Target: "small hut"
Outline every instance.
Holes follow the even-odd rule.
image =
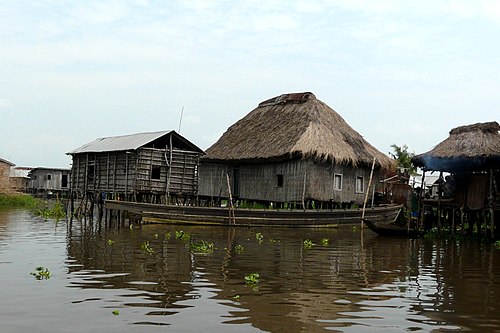
[[[207,150],[207,155],[202,159],[200,169],[200,195],[209,200],[228,198],[230,189],[234,197],[241,200],[277,204],[291,203],[311,207],[313,202],[317,206],[330,207],[363,203],[367,189],[373,162],[375,168],[373,185],[386,170],[395,169],[395,162],[372,146],[357,132],[348,125],[340,115],[309,92],[281,95],[261,102],[256,108],[229,128],[216,143]]]
[[[71,176],[72,192],[79,196],[93,199],[100,198],[105,198],[154,203],[164,203],[171,197],[191,198],[198,193],[198,168],[200,156],[204,154],[202,150],[182,136],[174,131],[160,131],[112,137],[99,138],[69,152],[73,160]]]
[[[70,169],[60,168],[37,167],[30,170],[28,174],[29,181],[28,182],[28,192],[37,196],[58,197],[65,196],[69,193],[70,187]]]
[[[10,168],[15,165],[15,164],[4,159],[0,158],[0,193],[7,193],[11,191],[10,180],[9,175],[10,177]]]
[[[466,213],[460,216],[471,219],[475,216],[475,221],[488,219],[492,237],[494,237],[495,221],[495,210],[498,219],[499,202],[500,144],[500,126],[496,121],[457,127],[449,131],[449,137],[428,152],[417,155],[412,159],[413,164],[423,169],[424,173],[428,171],[438,171],[440,175],[438,198],[434,200],[424,200],[424,206],[437,206],[439,228],[443,219],[448,216],[454,229],[454,221],[458,209]],[[447,207],[451,209],[452,214],[443,214]],[[443,180],[443,172],[451,174]]]

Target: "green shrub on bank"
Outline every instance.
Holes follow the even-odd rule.
[[[40,200],[28,195],[19,194],[13,195],[0,194],[0,207],[9,207],[16,208],[14,207],[34,208],[37,206]]]
[[[10,195],[0,194],[0,208],[25,208],[30,210],[36,215],[45,218],[62,218],[66,216],[66,212],[63,204],[59,200],[53,203],[44,201],[33,197],[29,195],[21,194]]]

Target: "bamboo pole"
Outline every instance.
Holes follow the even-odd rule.
[[[373,176],[374,169],[376,160],[376,157],[374,156],[371,169],[370,176],[367,189],[366,190],[365,196],[362,213],[361,224],[361,229],[365,228],[364,227],[364,223],[363,220],[365,216],[366,202],[367,204],[368,196],[369,192]]]
[[[495,221],[494,198],[494,173],[492,169],[490,169],[489,199],[489,203],[490,223],[490,233],[491,239],[495,239]]]

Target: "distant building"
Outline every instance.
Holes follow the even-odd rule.
[[[31,170],[28,175],[29,179],[28,184],[28,192],[35,195],[44,195],[55,196],[64,195],[68,193],[70,189],[70,169],[38,167]]]
[[[15,192],[28,192],[29,176],[29,172],[34,168],[26,167],[20,167],[12,166],[10,170],[10,185],[11,189]]]
[[[79,197],[84,197],[96,199],[98,195],[111,199],[115,199],[144,202],[164,203],[169,198],[174,197],[178,198],[195,197],[198,193],[198,173],[199,159],[205,152],[175,131],[160,131],[112,137],[99,138],[67,153],[72,156],[72,190]]]
[[[10,168],[15,165],[15,164],[4,159],[0,158],[0,193],[6,193],[11,192],[10,181]]]

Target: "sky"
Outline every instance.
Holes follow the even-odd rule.
[[[261,101],[286,93],[309,91],[336,111],[369,142],[383,153],[392,152],[391,144],[407,145],[410,152],[423,153],[445,139],[452,128],[479,122],[500,121],[500,2],[495,0],[411,0],[353,0],[219,1],[197,0],[175,1],[124,0],[110,1],[0,0],[0,157],[25,167],[70,167],[71,159],[65,153],[97,138],[163,130],[176,130],[205,151],[233,124],[255,108]]]

